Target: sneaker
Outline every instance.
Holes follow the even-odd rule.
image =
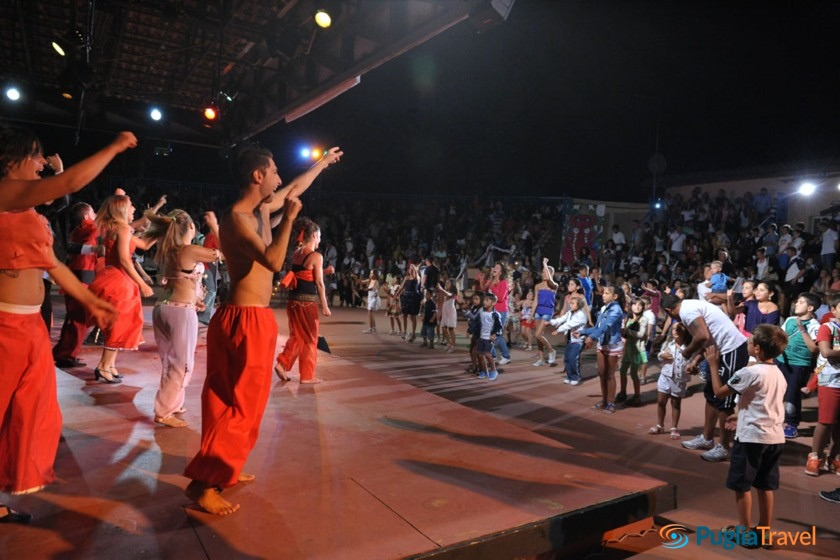
[[[698,434],[695,438],[681,443],[682,446],[687,449],[696,450],[700,449],[709,450],[713,449],[715,445],[713,440],[706,440],[702,434]]]
[[[636,407],[641,406],[642,403],[639,395],[635,395],[632,397],[626,400],[626,406]]]
[[[373,329],[369,328],[364,330],[363,329],[363,334],[371,334],[375,332]]]
[[[712,449],[701,454],[701,458],[706,461],[713,462],[719,462],[724,461],[729,459],[730,452],[726,449],[720,444],[716,444]]]
[[[615,399],[615,403],[622,403],[626,401],[627,400],[627,396],[625,392],[620,392],[616,395]]]
[[[580,380],[572,380],[568,382],[570,383],[569,384],[573,386],[576,386],[580,384]]]
[[[568,378],[564,378],[564,384],[571,384],[571,380],[567,377]]]
[[[487,378],[489,381],[493,381],[497,379],[499,375],[498,371],[494,370],[488,373]]]
[[[820,497],[825,500],[834,503],[840,503],[840,487],[832,491],[820,491],[819,494]]]
[[[550,351],[549,353],[547,362],[550,364],[554,364],[556,361],[556,351]]]
[[[533,365],[531,366],[538,367],[545,365],[545,361],[543,359],[539,359],[531,364]]]
[[[480,372],[479,372],[477,377],[480,379],[486,379],[488,375],[487,376],[487,372],[483,371],[482,371]]]
[[[511,362],[511,358],[507,357],[508,358],[503,357],[499,359],[498,358],[497,363],[500,365],[505,365],[510,363]]]
[[[784,425],[784,434],[786,439],[793,439],[798,438],[799,434],[797,426],[791,425]]]
[[[805,473],[810,476],[815,476],[815,477],[820,475],[820,469],[822,461],[817,453],[813,452],[808,454],[805,469]]]

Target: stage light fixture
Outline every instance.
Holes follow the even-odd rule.
[[[11,86],[6,89],[5,94],[8,99],[12,101],[16,101],[20,100],[21,96],[20,90],[13,86]]]
[[[814,183],[808,182],[803,182],[798,189],[798,193],[803,196],[810,196],[815,193],[817,187]]]
[[[309,159],[311,156],[311,150],[308,148],[302,148],[300,151],[300,156],[304,159]]]
[[[213,105],[209,105],[204,108],[203,113],[205,119],[209,121],[213,121],[217,119],[218,115],[218,111]]]
[[[80,29],[76,28],[69,30],[61,37],[51,41],[51,46],[60,56],[64,57],[69,52],[75,49],[82,47],[87,43],[84,35]]]
[[[163,115],[161,111],[156,107],[155,107],[151,109],[149,114],[151,119],[155,121],[159,121],[162,119]]]
[[[321,156],[321,151],[318,149],[313,149],[311,155],[312,159],[318,160]]]
[[[314,18],[317,25],[324,29],[331,27],[332,19],[329,13],[324,9],[318,9],[315,14]]]

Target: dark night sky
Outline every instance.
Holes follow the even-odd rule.
[[[408,53],[363,76],[360,84],[324,107],[288,125],[278,125],[257,137],[274,152],[284,178],[298,172],[291,155],[302,140],[341,145],[347,157],[330,174],[328,188],[343,191],[568,196],[644,202],[651,194],[642,183],[651,176],[646,165],[655,148],[657,113],[660,121],[660,152],[667,158],[667,175],[826,158],[837,154],[839,114],[836,85],[840,3],[789,2],[585,1],[517,0],[506,23],[481,35],[466,21]],[[184,161],[195,161],[190,149],[177,146],[165,173],[219,181],[216,153],[203,151],[205,176]]]

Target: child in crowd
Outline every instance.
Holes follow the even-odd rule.
[[[727,283],[730,279],[726,274],[722,272],[723,264],[720,260],[710,262],[710,276],[705,283],[705,287],[709,290],[705,297],[706,300],[713,304],[721,306],[727,304]]]
[[[593,343],[597,344],[597,367],[601,389],[602,400],[593,407],[611,414],[616,411],[615,400],[615,373],[618,361],[624,351],[624,346],[621,336],[621,327],[624,314],[624,292],[618,287],[614,285],[609,285],[603,288],[602,296],[605,305],[600,312],[595,326],[581,330],[580,335],[585,338],[585,344],[588,349]]]
[[[533,318],[534,302],[534,294],[533,290],[529,290],[521,304],[520,315],[522,344],[521,347],[528,351],[532,350],[534,343],[533,333],[535,326],[535,322]]]
[[[799,436],[798,430],[801,414],[802,389],[806,384],[813,370],[813,358],[818,350],[816,341],[819,324],[812,314],[820,303],[820,298],[814,294],[806,292],[799,295],[793,306],[793,314],[784,321],[782,328],[788,337],[788,344],[784,352],[776,359],[776,364],[782,372],[787,383],[787,390],[785,396],[785,422],[784,431],[786,439],[793,439]]]
[[[685,369],[686,361],[681,351],[693,340],[691,334],[685,326],[680,323],[675,323],[668,338],[658,356],[662,364],[661,371],[657,384],[658,397],[657,402],[657,424],[649,430],[649,434],[659,434],[663,432],[667,404],[670,400],[671,408],[672,426],[669,431],[671,439],[680,439],[678,428],[681,412],[681,400],[686,396],[687,384],[689,376]]]
[[[571,300],[571,309],[562,316],[551,320],[550,324],[557,329],[554,334],[562,333],[568,338],[564,355],[565,375],[564,383],[576,386],[581,382],[580,368],[580,355],[583,348],[583,339],[578,331],[592,323],[589,308],[583,295],[578,294]]]
[[[464,311],[464,315],[467,320],[467,333],[470,337],[470,344],[469,349],[471,360],[471,365],[465,370],[469,373],[478,374],[480,370],[480,362],[477,350],[478,341],[480,336],[480,312],[482,308],[483,294],[482,292],[477,291],[472,294],[470,304]]]
[[[759,508],[759,527],[770,527],[773,517],[774,490],[779,487],[779,464],[785,441],[783,428],[785,381],[783,374],[774,363],[774,359],[783,352],[787,344],[787,337],[780,327],[762,323],[753,330],[748,342],[748,350],[757,362],[737,371],[724,383],[719,374],[720,353],[716,346],[709,346],[704,353],[710,368],[710,377],[714,393],[718,399],[738,393],[737,413],[727,419],[726,428],[736,432],[725,486],[735,492],[740,527],[729,527],[726,531],[745,531],[740,544],[746,548],[758,548],[762,543],[751,523],[752,487],[757,489]]]
[[[497,301],[497,296],[492,292],[488,292],[484,294],[483,303],[483,308],[479,313],[480,332],[477,347],[477,351],[481,369],[478,375],[479,379],[487,379],[491,381],[495,380],[499,376],[492,353],[493,344],[498,336],[503,336],[500,314],[494,308]]]
[[[362,331],[366,334],[376,334],[375,311],[379,310],[381,303],[379,292],[380,285],[377,272],[375,269],[370,271],[368,279],[361,282],[361,283],[367,291],[367,295],[368,329]]]
[[[387,315],[390,321],[390,330],[389,335],[403,336],[403,332],[401,318],[400,300],[397,294],[400,288],[400,284],[399,277],[389,275],[387,282],[388,304]]]
[[[443,303],[440,315],[440,321],[444,342],[446,345],[446,352],[451,353],[455,351],[456,340],[455,329],[457,322],[457,318],[456,305],[460,298],[457,283],[451,278],[447,278],[442,286],[440,283],[437,290],[443,297]]]
[[[508,347],[519,347],[521,340],[521,319],[522,295],[521,290],[512,290],[509,300],[509,318],[505,325],[506,335],[508,338]]]
[[[641,297],[645,307],[644,316],[647,321],[647,337],[645,343],[645,352],[648,357],[652,356],[654,342],[656,338],[657,322],[658,302],[655,310],[653,307],[653,301],[650,296],[645,295]],[[640,382],[643,386],[648,383],[647,372],[649,362],[645,362],[640,367]],[[649,293],[646,288],[645,293]]]
[[[840,474],[840,295],[835,294],[829,298],[829,305],[834,317],[829,322],[820,325],[816,339],[819,350],[819,356],[817,364],[818,396],[818,422],[814,432],[811,451],[808,456],[805,471],[809,476],[818,476],[822,470]],[[824,453],[825,447],[829,442],[831,438],[831,447],[827,457]]]
[[[620,376],[620,392],[616,395],[615,402],[620,403],[625,402],[629,406],[637,406],[641,405],[640,386],[640,381],[638,373],[639,367],[647,362],[647,356],[645,348],[648,332],[647,320],[644,315],[644,302],[639,298],[634,298],[631,302],[628,315],[626,319],[622,334],[626,342],[619,372]],[[628,370],[633,383],[634,396],[628,400],[626,392]]]
[[[434,300],[434,292],[427,288],[425,291],[425,297],[422,306],[423,319],[422,321],[421,336],[423,340],[421,347],[427,347],[433,350],[435,341],[435,328],[437,324],[437,306]]]

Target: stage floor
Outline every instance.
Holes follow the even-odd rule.
[[[170,558],[387,559],[427,555],[457,558],[535,558],[548,543],[558,549],[585,538],[572,532],[574,514],[594,511],[604,523],[610,511],[625,515],[625,523],[662,511],[661,524],[720,527],[735,521],[734,498],[723,486],[727,463],[709,464],[665,436],[650,436],[645,432],[655,421],[655,383],[644,386],[645,406],[608,415],[592,410],[598,391],[591,354],[585,360],[585,383],[575,388],[564,384],[554,368],[532,368],[533,353],[514,349],[512,362],[496,382],[481,381],[463,372],[467,353],[424,349],[384,334],[364,335],[366,311],[338,308],[321,326],[333,354],[320,354],[319,373],[326,381],[317,387],[275,382],[259,439],[246,467],[258,480],[224,492],[227,499],[242,504],[239,512],[221,519],[193,509],[183,495],[183,467],[199,447],[200,395],[205,365],[205,337],[200,335],[194,378],[187,392],[189,429],[164,428],[151,422],[152,405],[159,378],[159,360],[150,328],[144,332],[147,342],[139,352],[121,354],[117,365],[125,376],[122,385],[94,383],[92,372],[101,348],[87,345],[80,356],[90,367],[57,372],[65,428],[55,468],[60,481],[40,494],[15,498],[13,504],[36,515],[31,527],[0,526],[0,558]],[[816,497],[817,490],[840,486],[840,477],[828,474],[815,479],[802,473],[807,437],[788,443],[777,504],[778,528],[791,531],[817,525],[818,547],[785,548],[785,557],[834,556],[838,537],[837,507]],[[668,551],[649,519],[607,536],[616,540],[626,532],[644,532],[609,545],[606,554],[655,558],[695,558],[697,546]],[[682,433],[694,435],[702,420],[702,395],[684,401]],[[732,553],[704,546],[703,557],[730,557]],[[672,510],[672,487],[677,487],[680,508]],[[277,311],[281,335],[286,332],[284,311]],[[742,557],[760,557],[764,551],[739,551]],[[379,331],[388,332],[385,316],[379,314]],[[56,304],[56,324],[60,326],[64,310]],[[148,326],[152,309],[145,307]]]

